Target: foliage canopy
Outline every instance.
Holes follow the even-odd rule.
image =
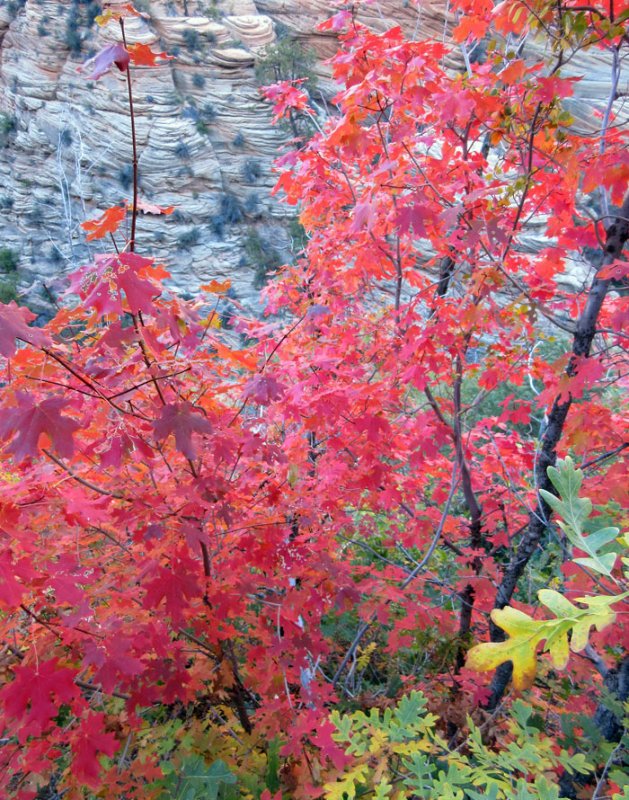
[[[68,798],[510,798],[569,796],[590,786],[588,797],[627,797],[625,729],[622,661],[616,674],[608,668],[626,655],[628,517],[626,446],[627,298],[608,290],[629,273],[623,257],[629,219],[628,164],[625,128],[613,122],[628,6],[457,0],[454,42],[409,41],[399,28],[375,34],[357,21],[356,8],[337,11],[320,27],[341,41],[332,65],[339,88],[334,112],[310,141],[279,159],[276,191],[298,210],[307,236],[303,256],[264,288],[267,316],[262,321],[238,317],[232,334],[220,329],[229,287],[212,280],[194,301],[184,301],[166,288],[167,268],[135,250],[141,214],[170,214],[138,196],[137,148],[133,138],[133,198],[84,223],[87,237],[104,250],[71,277],[68,300],[44,329],[14,303],[1,306],[0,629],[4,686],[0,785],[5,797],[29,800],[56,790]],[[598,49],[612,57],[608,106],[596,137],[580,134],[566,106],[579,80],[562,69],[581,52]],[[117,70],[132,99],[132,70],[164,62],[168,55],[126,42],[128,6],[95,19],[99,25],[120,25],[123,44],[107,46],[91,62],[92,78]],[[265,89],[276,118],[315,114],[298,81],[280,81]],[[617,676],[613,715],[625,738],[607,743],[589,719],[602,695],[600,674]],[[577,293],[562,281],[586,247],[602,251],[585,289]],[[516,37],[543,38],[548,60],[524,61],[511,44]],[[488,60],[471,63],[470,47],[487,38]],[[461,54],[461,72],[446,67],[446,59]],[[527,236],[534,229],[544,244],[533,249]],[[590,210],[595,195],[603,214],[598,220]],[[585,749],[574,728],[588,729]],[[507,381],[511,393],[492,401]]]

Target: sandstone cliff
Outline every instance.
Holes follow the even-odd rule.
[[[329,14],[328,0],[141,0],[137,4],[147,16],[127,23],[127,38],[177,55],[161,67],[133,70],[141,195],[153,203],[178,206],[171,217],[141,216],[138,238],[139,249],[164,260],[178,289],[191,292],[208,279],[231,277],[237,297],[247,303],[256,303],[256,259],[272,265],[274,259],[289,258],[294,247],[288,222],[293,212],[269,196],[274,180],[271,168],[289,133],[271,125],[269,110],[260,97],[254,67],[281,30],[286,29],[318,54],[317,72],[322,93],[333,92],[323,60],[335,51],[336,38],[316,32],[316,24]],[[85,244],[80,223],[110,205],[131,196],[131,148],[124,74],[112,71],[93,83],[76,69],[92,53],[119,37],[118,26],[96,27],[93,16],[117,2],[16,0],[0,2],[0,247],[19,253],[19,281],[32,305],[44,304],[62,287],[62,275],[86,262],[94,248]],[[445,18],[443,2],[424,3],[419,14],[416,6],[402,0],[387,0],[365,8],[363,19],[379,30],[400,23],[410,35],[442,38],[452,27],[452,18]],[[588,77],[581,89],[584,99],[577,108],[585,126],[592,103],[603,105],[609,80],[607,67],[598,55],[585,67]],[[451,66],[463,67],[457,53]]]

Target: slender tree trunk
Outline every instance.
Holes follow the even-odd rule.
[[[565,399],[556,397],[548,417],[548,423],[542,437],[540,452],[535,468],[538,507],[530,515],[528,525],[517,548],[505,570],[496,594],[495,607],[502,608],[510,602],[518,581],[536,549],[547,526],[546,522],[552,515],[552,510],[539,494],[540,488],[556,494],[547,474],[547,468],[556,463],[556,449],[563,433],[564,426],[572,401],[571,396]],[[578,320],[573,340],[572,356],[566,370],[569,377],[576,373],[578,358],[589,356],[601,308],[611,281],[602,279],[597,274],[593,279],[583,311]],[[617,218],[607,231],[603,266],[609,266],[615,259],[620,258],[624,246],[629,236],[629,193],[627,193]],[[512,675],[512,662],[506,662],[497,668],[491,683],[491,695],[487,705],[489,709],[495,708],[500,701]],[[505,641],[505,633],[491,621],[490,626],[491,642]]]

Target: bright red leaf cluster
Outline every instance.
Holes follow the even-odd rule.
[[[460,73],[445,67],[446,44],[407,40],[399,27],[376,35],[343,9],[321,27],[339,35],[342,47],[331,63],[339,86],[334,112],[314,139],[284,159],[277,189],[299,212],[310,241],[304,254],[264,291],[269,320],[239,320],[227,337],[215,323],[228,286],[212,283],[191,303],[164,289],[165,268],[121,241],[126,215],[172,211],[136,203],[116,205],[83,226],[92,240],[113,236],[119,247],[101,253],[71,276],[70,291],[80,302],[63,308],[43,330],[30,325],[32,314],[13,305],[0,307],[0,353],[3,359],[0,481],[0,602],[5,684],[0,693],[6,742],[0,751],[0,786],[7,797],[32,800],[40,784],[56,774],[72,800],[92,791],[105,798],[159,797],[164,764],[170,751],[203,753],[208,740],[219,758],[233,740],[250,753],[279,737],[285,796],[318,796],[346,761],[332,738],[327,709],[344,695],[367,705],[380,702],[363,689],[358,631],[370,633],[384,657],[373,670],[400,688],[424,687],[447,732],[461,727],[492,695],[463,665],[471,638],[486,638],[488,613],[495,603],[509,602],[520,577],[517,552],[551,553],[557,564],[534,567],[574,591],[595,590],[589,576],[562,566],[562,550],[550,527],[538,535],[540,458],[559,449],[606,473],[588,483],[588,495],[603,508],[612,498],[616,516],[628,515],[625,418],[627,298],[608,294],[585,350],[579,331],[592,300],[562,289],[561,276],[602,240],[609,260],[593,288],[625,274],[606,219],[595,223],[582,192],[602,186],[612,203],[626,193],[625,132],[610,125],[602,141],[576,133],[561,101],[574,93],[575,81],[559,74],[561,55],[544,67],[496,53]],[[519,33],[522,23],[558,25],[555,5],[542,4],[533,18],[518,1],[491,4],[458,1],[454,41],[470,45],[490,31]],[[557,34],[566,47],[595,46],[604,7],[578,27]],[[307,95],[295,86],[277,85],[266,92],[280,115],[307,105]],[[161,750],[153,734],[161,713],[188,726]],[[626,646],[626,625],[592,638],[600,648]],[[118,44],[95,58],[95,73],[121,62]],[[138,45],[126,48],[124,66],[155,63]],[[592,670],[577,667],[580,704],[586,706]],[[533,250],[525,238],[532,228],[545,244]],[[524,585],[513,599],[527,605],[532,597]],[[619,46],[613,26],[603,44]]]

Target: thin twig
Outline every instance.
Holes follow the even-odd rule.
[[[111,492],[96,485],[84,479],[76,474],[71,468],[45,448],[41,448],[45,455],[58,465],[76,481],[86,487],[102,495],[109,496],[119,499],[125,499],[123,494],[115,492]]]

